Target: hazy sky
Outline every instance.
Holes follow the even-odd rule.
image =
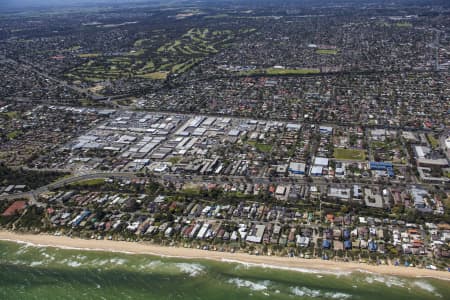
[[[3,6],[8,7],[12,7],[35,6],[50,6],[69,5],[73,4],[94,3],[112,3],[135,2],[141,2],[144,0],[0,0],[0,8]],[[151,2],[151,0],[146,1]]]

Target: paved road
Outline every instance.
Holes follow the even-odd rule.
[[[381,185],[376,182],[369,182],[352,179],[340,180],[338,184],[324,178],[320,178],[286,177],[258,177],[236,176],[223,176],[189,175],[169,173],[161,174],[152,174],[147,177],[138,177],[137,173],[129,172],[91,172],[93,173],[77,174],[70,177],[66,177],[49,184],[30,191],[16,194],[0,196],[0,200],[28,199],[33,203],[37,204],[37,199],[39,194],[46,192],[52,189],[60,188],[71,183],[85,180],[115,178],[125,179],[146,178],[151,178],[161,182],[184,183],[215,183],[219,184],[232,183],[250,183],[264,185],[276,184],[274,185],[284,184],[313,185],[324,188],[330,185],[351,185],[355,184],[372,187]],[[391,184],[396,184],[400,186],[406,185],[397,181],[390,181]]]
[[[76,182],[85,180],[106,178],[127,178],[129,179],[136,178],[136,173],[118,172],[113,173],[107,172],[102,173],[94,173],[81,175],[77,176],[67,177],[28,192],[19,193],[10,195],[6,195],[0,196],[0,200],[10,200],[26,198],[34,202],[39,194],[49,191],[49,190],[63,187],[65,185]]]

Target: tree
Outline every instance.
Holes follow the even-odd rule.
[[[340,209],[340,211],[344,214],[348,213],[349,211],[349,207],[346,205],[342,205]]]

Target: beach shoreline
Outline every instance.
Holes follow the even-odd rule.
[[[91,240],[44,234],[40,234],[22,233],[0,230],[0,241],[5,241],[30,244],[37,247],[49,247],[87,251],[91,251],[114,252],[128,254],[139,254],[171,258],[209,260],[228,263],[239,263],[254,267],[270,268],[308,273],[346,275],[356,272],[370,273],[374,274],[415,278],[430,278],[450,281],[450,272],[430,270],[411,267],[407,267],[387,265],[371,265],[363,263],[327,261],[318,259],[291,258],[287,257],[271,256],[259,256],[242,253],[235,253],[204,250],[189,248],[162,246],[143,242],[133,242],[102,240]]]

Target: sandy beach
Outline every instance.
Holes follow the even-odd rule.
[[[226,262],[232,262],[241,263],[258,266],[282,269],[290,269],[298,271],[337,274],[344,274],[358,271],[389,275],[409,277],[423,277],[434,278],[444,280],[450,280],[450,272],[438,271],[408,267],[397,267],[389,265],[383,265],[377,266],[360,263],[327,261],[316,259],[310,259],[294,258],[271,256],[257,256],[241,253],[234,253],[210,251],[206,251],[197,249],[159,246],[147,243],[133,242],[127,242],[103,240],[89,240],[74,238],[63,236],[24,234],[7,231],[0,231],[0,240],[29,243],[38,246],[42,246],[88,250],[120,252],[132,254],[145,254],[158,256],[175,257],[186,259],[205,259]]]

